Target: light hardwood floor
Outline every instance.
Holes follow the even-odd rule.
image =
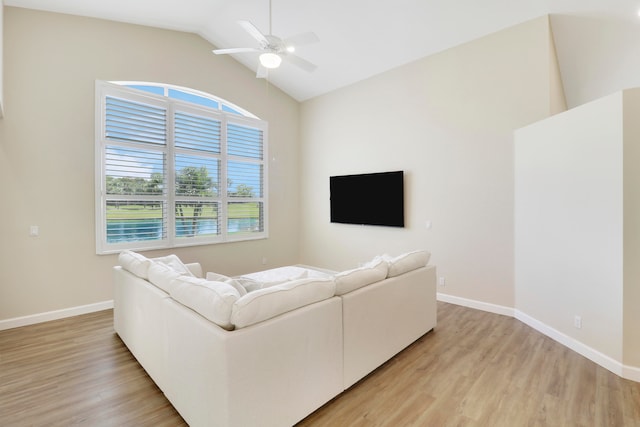
[[[298,426],[603,426],[640,427],[640,384],[620,378],[514,319],[444,303],[438,303],[438,326],[373,373],[302,421]],[[0,426],[181,426],[185,423],[131,355],[113,331],[111,310],[0,332]]]

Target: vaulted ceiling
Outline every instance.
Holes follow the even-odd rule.
[[[300,47],[296,53],[301,57],[317,65],[317,69],[310,74],[287,62],[269,74],[269,80],[297,100],[303,101],[364,79],[387,70],[537,17],[549,13],[568,105],[572,107],[628,87],[640,86],[640,0],[441,0],[272,0],[272,33],[284,38],[308,31],[314,31],[320,39],[319,43]],[[256,42],[238,24],[237,20],[248,20],[265,33],[269,33],[269,0],[66,0],[4,0],[5,5],[87,16],[197,33],[219,48],[256,46]],[[257,67],[257,53],[235,54],[236,59],[254,71]]]

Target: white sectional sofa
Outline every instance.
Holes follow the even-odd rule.
[[[209,272],[204,279],[200,264],[183,264],[175,255],[153,259],[126,250],[119,257],[120,265],[114,268],[114,329],[132,353],[190,426],[290,426],[301,420],[375,369],[436,325],[436,302],[435,267],[428,264],[429,254],[425,251],[416,251],[394,258],[377,258],[362,267],[339,273],[303,266],[289,266],[232,278]]]

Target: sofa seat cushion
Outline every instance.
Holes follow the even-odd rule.
[[[430,258],[430,253],[425,250],[418,250],[402,254],[396,257],[390,257],[387,255],[384,256],[389,266],[388,277],[394,277],[427,265]]]
[[[231,322],[236,328],[242,328],[275,317],[279,315],[316,302],[332,297],[335,292],[335,283],[333,279],[312,279],[307,278],[291,281],[250,292],[236,301],[233,305],[231,315]]]
[[[342,295],[367,285],[383,280],[387,277],[388,269],[388,263],[383,259],[378,257],[369,263],[359,268],[345,271],[335,275],[336,289],[335,295]]]
[[[308,277],[308,272],[305,268],[294,266],[285,266],[253,273],[247,274],[237,277],[237,279],[246,280],[259,284],[251,286],[251,291],[269,287],[291,281],[296,280],[303,279]]]
[[[234,329],[230,320],[233,305],[240,297],[239,293],[234,287],[226,283],[220,282],[209,281],[205,279],[187,276],[179,276],[171,282],[169,288],[171,297],[185,306],[190,308],[209,320],[223,328],[229,330]]]

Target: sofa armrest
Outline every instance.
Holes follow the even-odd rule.
[[[114,266],[113,270],[114,284],[114,306],[113,310],[114,322],[114,329],[131,352],[158,386],[164,391],[167,386],[167,378],[165,358],[165,349],[167,345],[167,338],[165,329],[163,308],[160,302],[171,299],[169,295],[154,285],[119,266]]]
[[[197,263],[189,263],[185,264],[185,265],[193,275],[199,278],[203,278],[204,277],[202,268],[200,264],[200,263],[195,262]]]

